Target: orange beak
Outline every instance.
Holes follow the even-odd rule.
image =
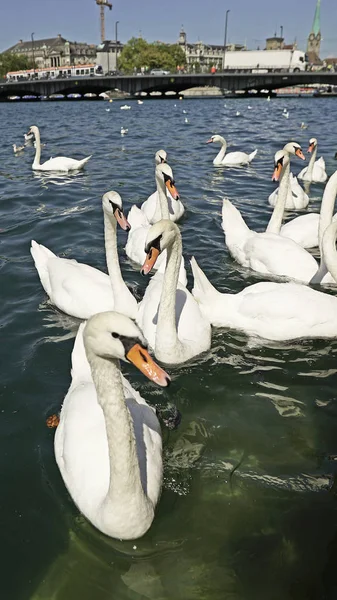
[[[179,200],[179,195],[178,191],[175,186],[169,178],[165,183],[166,183],[166,186],[170,193],[174,200]]]
[[[303,160],[305,160],[305,157],[301,149],[296,149],[295,154],[295,155]]]
[[[282,171],[282,165],[280,162],[276,164],[272,177],[272,181],[274,181],[278,182]]]
[[[141,269],[141,273],[142,275],[146,275],[150,272],[154,265],[160,253],[160,251],[156,248],[152,247],[147,255],[144,263]]]
[[[314,149],[314,143],[310,143],[312,144],[309,144],[308,151],[308,153],[311,153]]]
[[[114,215],[117,221],[123,230],[129,231],[131,229],[131,225],[128,222],[123,212],[123,211],[118,208],[115,209]]]
[[[167,373],[156,364],[153,360],[149,354],[147,350],[138,343],[136,343],[129,351],[126,356],[128,360],[134,364],[146,377],[158,385],[163,387],[167,387],[170,383],[170,378]]]
[[[213,141],[214,140],[210,139],[206,141],[207,145],[209,143],[213,143]]]

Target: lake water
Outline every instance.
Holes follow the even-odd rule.
[[[121,102],[39,103],[0,104],[2,131],[0,152],[1,378],[0,460],[1,464],[1,599],[6,600],[336,600],[337,516],[335,484],[337,445],[336,425],[337,341],[306,341],[288,344],[253,343],[240,333],[214,330],[211,351],[187,364],[169,370],[174,381],[168,390],[157,389],[132,367],[126,371],[132,382],[152,404],[163,410],[171,402],[183,414],[180,426],[172,432],[163,423],[164,459],[164,486],[152,527],[142,539],[125,543],[101,535],[80,515],[67,492],[54,460],[53,431],[45,426],[46,417],[59,411],[70,381],[70,356],[78,323],[49,307],[28,249],[33,238],[63,256],[74,258],[105,270],[101,202],[102,193],[111,189],[119,191],[127,208],[142,201],[154,190],[154,152],[164,147],[187,212],[180,223],[186,259],[194,255],[214,285],[220,290],[235,292],[260,279],[234,263],[226,250],[221,224],[222,197],[227,196],[240,209],[252,230],[263,231],[272,212],[266,200],[276,184],[271,183],[274,153],[293,138],[305,149],[311,136],[319,139],[318,156],[325,156],[328,175],[337,167],[333,158],[337,148],[337,99],[280,99],[150,100],[141,105],[130,101],[131,111],[120,111]],[[79,158],[93,154],[84,172],[72,177],[36,175],[31,170],[34,152],[32,147],[15,157],[10,144],[23,144],[23,134],[33,124],[40,126],[44,158],[61,155]],[[213,132],[226,136],[232,150],[259,151],[250,167],[226,170],[213,168],[212,161],[220,147],[204,144]],[[118,235],[123,275],[141,297],[147,283],[122,252],[127,235],[119,229]],[[311,186],[309,210],[318,211],[324,186]],[[297,174],[304,164],[294,158],[292,170]],[[120,137],[120,126],[128,127],[128,136]],[[282,117],[283,108],[289,109],[289,120]],[[309,125],[304,131],[299,127],[302,121]]]

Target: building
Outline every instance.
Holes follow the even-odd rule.
[[[6,51],[20,56],[24,56],[35,62],[37,68],[42,68],[94,63],[96,58],[96,45],[79,42],[70,42],[58,34],[57,37],[38,40],[34,40],[26,41],[21,40],[15,45],[10,48]]]
[[[224,45],[218,45],[206,44],[201,41],[194,43],[188,43],[186,34],[182,26],[178,41],[179,46],[181,47],[185,54],[186,60],[185,69],[189,71],[202,72],[209,72],[212,66],[215,66],[217,70],[222,70],[224,53]],[[245,49],[245,46],[238,44],[228,44],[226,47],[226,51],[239,50]]]
[[[102,66],[103,73],[105,73],[117,71],[117,62],[123,48],[123,44],[120,42],[115,40],[115,41],[106,40],[97,46],[96,64]]]
[[[321,42],[320,21],[320,8],[321,0],[317,0],[317,2],[312,29],[308,37],[307,46],[308,61],[314,68],[322,65],[322,61],[320,59],[320,46]]]

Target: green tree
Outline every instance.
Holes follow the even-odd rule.
[[[185,54],[178,44],[170,45],[159,42],[149,43],[141,38],[131,38],[124,47],[118,62],[118,66],[122,71],[130,73],[135,69],[139,70],[143,67],[147,67],[148,69],[159,68],[172,71],[176,70],[177,65],[185,64]]]
[[[6,52],[0,54],[0,77],[3,78],[7,72],[12,71],[16,71],[33,68],[33,62],[24,56],[19,56],[13,53]]]

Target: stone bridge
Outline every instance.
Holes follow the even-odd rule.
[[[5,100],[10,96],[17,96],[22,97],[26,95],[41,96],[50,96],[54,94],[62,94],[66,96],[73,93],[81,94],[92,93],[98,95],[103,92],[117,89],[135,96],[141,93],[159,92],[163,94],[170,92],[178,94],[189,88],[198,87],[214,86],[230,92],[255,90],[259,91],[267,89],[269,93],[278,88],[296,86],[303,86],[315,84],[327,84],[331,86],[337,85],[337,73],[333,72],[259,73],[250,73],[221,72],[214,74],[172,74],[164,76],[153,75],[134,76],[74,77],[62,79],[24,81],[12,83],[0,83],[0,100]]]

